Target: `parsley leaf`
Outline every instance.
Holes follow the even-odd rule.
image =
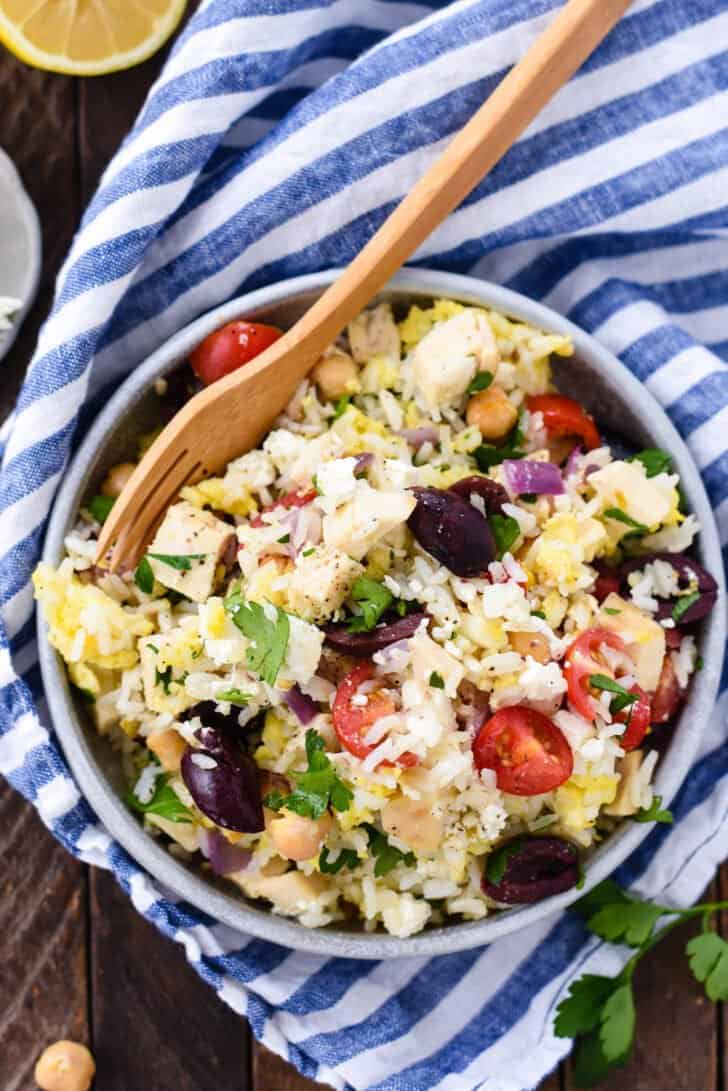
[[[559,1037],[574,1037],[588,1033],[599,1025],[602,1010],[606,1001],[615,990],[616,984],[615,979],[598,975],[586,974],[571,983],[568,996],[559,1003],[554,1026],[555,1034]]]
[[[641,823],[652,822],[667,824],[672,824],[674,821],[674,816],[670,810],[661,808],[662,800],[662,796],[655,795],[649,808],[642,808],[637,813],[632,816],[633,820]]]
[[[375,878],[384,876],[400,864],[404,864],[409,867],[415,866],[416,860],[415,855],[411,852],[403,852],[394,846],[390,844],[386,836],[371,825],[365,824],[369,839],[369,846],[376,859],[374,871]]]
[[[147,557],[157,560],[176,570],[184,572],[191,570],[193,560],[201,560],[205,558],[206,554],[162,554],[148,552]]]
[[[615,507],[606,509],[603,513],[604,516],[619,522],[629,527],[633,528],[631,534],[623,536],[626,538],[643,536],[649,532],[649,528],[635,520],[625,512]]]
[[[165,695],[169,695],[169,690],[173,680],[172,675],[172,666],[170,665],[163,671],[155,668],[155,678],[154,682],[155,686],[161,685],[164,691]]]
[[[115,498],[103,495],[94,495],[85,506],[88,511],[98,523],[103,524],[108,516],[115,502]]]
[[[429,680],[429,684],[432,688],[441,689],[441,690],[445,688],[445,683],[443,678],[437,671],[433,671],[430,675]]]
[[[520,419],[509,434],[504,444],[498,447],[488,444],[482,444],[472,453],[481,472],[486,473],[492,466],[500,464],[506,459],[521,459],[525,453],[522,447],[525,437],[520,425]]]
[[[491,384],[494,378],[493,373],[483,370],[476,373],[475,377],[471,381],[465,391],[466,395],[471,395],[487,389]]]
[[[141,560],[134,574],[134,580],[138,588],[147,594],[152,594],[154,586],[154,575],[146,555]]]
[[[351,395],[345,395],[336,400],[333,418],[335,421],[342,416],[351,402]]]
[[[351,870],[355,869],[359,863],[359,859],[356,851],[349,849],[342,849],[334,860],[330,862],[328,849],[325,846],[321,851],[318,862],[319,869],[322,874],[336,874],[345,867]]]
[[[516,838],[507,842],[489,854],[486,865],[486,874],[488,881],[494,884],[500,883],[505,875],[510,858],[518,854],[522,846],[522,838]]]
[[[605,1002],[601,1015],[600,1040],[605,1058],[612,1063],[626,1058],[630,1050],[634,1036],[636,1016],[631,982],[625,982],[612,992]]]
[[[374,628],[383,614],[393,602],[393,595],[383,584],[366,577],[360,577],[353,584],[350,597],[359,607],[360,613],[351,619],[348,626],[348,632],[366,632]]]
[[[610,705],[610,712],[614,715],[633,704],[639,700],[639,695],[628,691],[622,686],[609,676],[601,674],[589,675],[589,685],[596,689],[610,692],[617,695]]]
[[[630,946],[639,947],[652,937],[655,924],[664,913],[664,909],[651,903],[628,898],[623,902],[606,905],[589,917],[586,923],[589,930],[603,938],[612,942],[624,942]]]
[[[308,769],[302,772],[293,771],[289,774],[296,783],[296,788],[288,797],[278,792],[272,792],[263,801],[265,806],[277,811],[283,806],[301,816],[316,819],[321,817],[330,805],[339,812],[348,810],[354,795],[339,778],[334,767],[324,749],[324,740],[312,727],[306,731],[305,741]]]
[[[716,933],[708,931],[696,936],[688,942],[686,949],[690,962],[691,969],[697,980],[705,984],[707,997],[713,1002],[728,1001],[728,942]]]
[[[216,694],[215,699],[218,703],[222,701],[238,705],[246,705],[252,699],[252,695],[244,692],[237,688],[232,688],[222,691]]]
[[[131,790],[126,794],[125,801],[129,807],[139,813],[148,814],[154,814],[173,822],[190,822],[193,818],[192,812],[184,805],[170,786],[166,775],[160,775],[156,781],[154,794],[149,802],[143,804]]]
[[[573,1056],[573,1073],[576,1086],[582,1088],[591,1087],[602,1081],[609,1073],[612,1067],[622,1062],[611,1062],[605,1057],[601,1043],[599,1030],[596,1028],[584,1036],[580,1036],[577,1040]]]
[[[689,594],[679,598],[672,609],[672,617],[675,622],[679,622],[687,612],[700,598],[701,593],[698,589]]]
[[[246,661],[249,668],[259,674],[262,680],[273,686],[284,661],[288,645],[290,629],[288,615],[282,610],[274,606],[269,607],[274,614],[274,620],[269,618],[263,605],[255,602],[247,602],[240,593],[236,592],[224,601],[225,608],[235,624],[251,642],[246,651]]]
[[[520,528],[518,523],[514,518],[500,514],[493,514],[488,517],[488,522],[496,544],[497,556],[499,560],[509,551],[520,535]]]
[[[639,461],[644,467],[646,472],[646,476],[650,478],[664,472],[670,472],[672,462],[671,457],[667,452],[654,448],[650,448],[642,451],[627,459],[627,461]]]

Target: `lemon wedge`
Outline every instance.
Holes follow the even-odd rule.
[[[0,42],[24,62],[39,68],[71,75],[90,76],[126,69],[147,59],[165,43],[180,23],[187,0],[0,0]]]

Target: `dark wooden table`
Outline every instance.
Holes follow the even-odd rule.
[[[68,856],[45,830],[31,807],[0,781],[0,1091],[31,1091],[34,1061],[44,1045],[60,1037],[88,1041],[98,1062],[97,1091],[312,1091],[316,1086],[252,1041],[247,1024],[225,1007],[187,965],[181,950],[142,919],[108,873],[88,869]],[[16,61],[0,49],[0,145],[14,158],[42,219],[45,256],[40,296],[13,350],[0,367],[0,417],[9,410],[50,302],[54,279],[83,210],[103,169],[132,122],[163,59],[159,57],[127,73],[86,81],[37,72]],[[604,1085],[605,1091],[728,1091],[725,1015],[705,1002],[690,975],[682,951],[690,929],[675,933],[640,970],[637,989],[640,1018],[638,1044],[632,1063]],[[539,1091],[566,1091],[573,1086],[567,1064],[544,1083]],[[728,868],[723,868],[722,897],[728,897]]]

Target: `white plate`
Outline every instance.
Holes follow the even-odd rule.
[[[0,148],[0,296],[7,296],[21,300],[21,310],[14,316],[12,328],[6,332],[0,332],[0,360],[5,355],[14,341],[23,319],[35,297],[40,276],[42,248],[40,226],[37,213],[24,188],[18,173],[9,157]]]

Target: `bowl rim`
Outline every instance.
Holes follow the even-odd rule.
[[[244,901],[242,894],[226,893],[183,865],[146,832],[109,785],[88,744],[86,730],[76,712],[63,662],[48,641],[46,623],[38,610],[38,636],[41,673],[52,723],[77,784],[109,833],[154,880],[202,912],[243,933],[311,954],[373,960],[396,957],[432,956],[477,947],[559,913],[610,874],[635,850],[653,828],[650,824],[625,823],[598,848],[586,864],[584,886],[531,905],[517,907],[478,921],[448,924],[404,938],[379,933],[349,932],[335,926],[315,930]],[[658,765],[654,784],[668,806],[687,773],[699,747],[702,721],[712,710],[719,685],[725,639],[724,576],[718,533],[700,474],[679,434],[660,405],[616,357],[593,337],[548,307],[511,290],[474,277],[405,267],[382,291],[451,298],[468,303],[490,306],[547,330],[571,336],[577,354],[611,386],[619,386],[649,422],[648,429],[656,445],[670,450],[689,502],[701,525],[700,548],[704,562],[719,583],[719,602],[704,624],[702,643],[703,669],[692,681],[689,696],[666,756]],[[279,282],[228,301],[189,323],[146,359],[122,383],[95,420],[71,462],[54,502],[41,559],[55,566],[62,556],[64,538],[94,467],[120,420],[158,377],[173,369],[203,337],[226,321],[326,287],[342,270],[332,269]]]
[[[14,226],[18,235],[23,237],[28,251],[28,260],[19,297],[21,305],[13,317],[11,329],[0,335],[0,360],[8,354],[36,297],[42,272],[42,233],[37,211],[25,188],[18,169],[8,155],[0,147],[0,192],[5,192],[10,198],[11,203],[9,211],[15,222]]]

